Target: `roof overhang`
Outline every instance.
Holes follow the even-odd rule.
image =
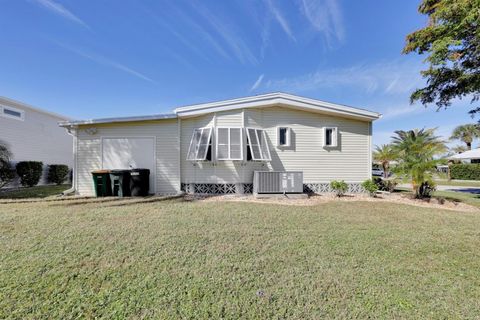
[[[268,94],[242,98],[194,105],[176,108],[173,114],[163,114],[144,116],[105,118],[85,120],[63,121],[58,123],[62,127],[69,127],[85,125],[147,121],[192,117],[215,112],[252,108],[262,108],[279,106],[311,112],[356,119],[366,121],[373,121],[381,118],[381,114],[376,112],[328,102],[282,93],[271,93]]]
[[[305,111],[321,113],[358,119],[368,121],[373,121],[381,118],[381,114],[376,112],[370,111],[363,109],[312,99],[297,96],[283,93],[272,93],[270,94],[260,95],[256,96],[195,105],[176,108],[174,111],[180,118],[191,117],[209,113],[239,109],[250,108],[260,108],[277,106],[281,106]]]
[[[83,125],[101,124],[116,123],[120,123],[142,121],[152,121],[157,120],[174,119],[178,116],[174,114],[159,114],[157,115],[139,116],[125,117],[105,118],[85,120],[69,121],[65,121],[59,122],[59,126],[64,127],[69,127]]]

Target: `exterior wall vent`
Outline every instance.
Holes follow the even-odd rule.
[[[298,193],[303,193],[303,172],[299,171],[255,171],[254,176],[253,185],[255,194],[268,193],[273,194]]]

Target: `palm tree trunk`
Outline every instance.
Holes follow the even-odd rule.
[[[470,150],[472,150],[472,143],[470,142],[466,142],[467,148]]]
[[[383,169],[384,173],[383,171],[383,176],[385,179],[388,178],[388,168],[389,170],[388,162],[383,162],[382,165]]]

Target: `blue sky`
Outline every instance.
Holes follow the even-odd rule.
[[[424,82],[419,75],[423,57],[401,55],[405,35],[423,26],[427,20],[416,12],[419,0],[388,1],[368,0],[357,1],[337,0],[232,0],[225,1],[85,0],[0,0],[0,95],[12,98],[78,119],[165,113],[178,106],[239,97],[275,91],[281,91],[382,112],[385,116],[374,124],[374,144],[387,143],[394,130],[428,127],[438,127],[438,134],[447,137],[456,125],[474,121],[467,113],[470,108],[469,101],[457,101],[450,109],[436,112],[436,107],[410,106],[409,93]]]

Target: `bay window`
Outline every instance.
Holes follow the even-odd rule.
[[[212,128],[199,128],[194,130],[190,143],[189,149],[187,155],[187,160],[192,161],[198,161],[211,160],[211,144]]]
[[[216,134],[216,160],[243,160],[243,132],[242,128],[224,127],[218,127]]]
[[[265,130],[261,129],[251,128],[247,128],[247,136],[248,142],[247,142],[250,154],[252,160],[265,161],[270,161],[271,159],[268,143],[266,136]]]

